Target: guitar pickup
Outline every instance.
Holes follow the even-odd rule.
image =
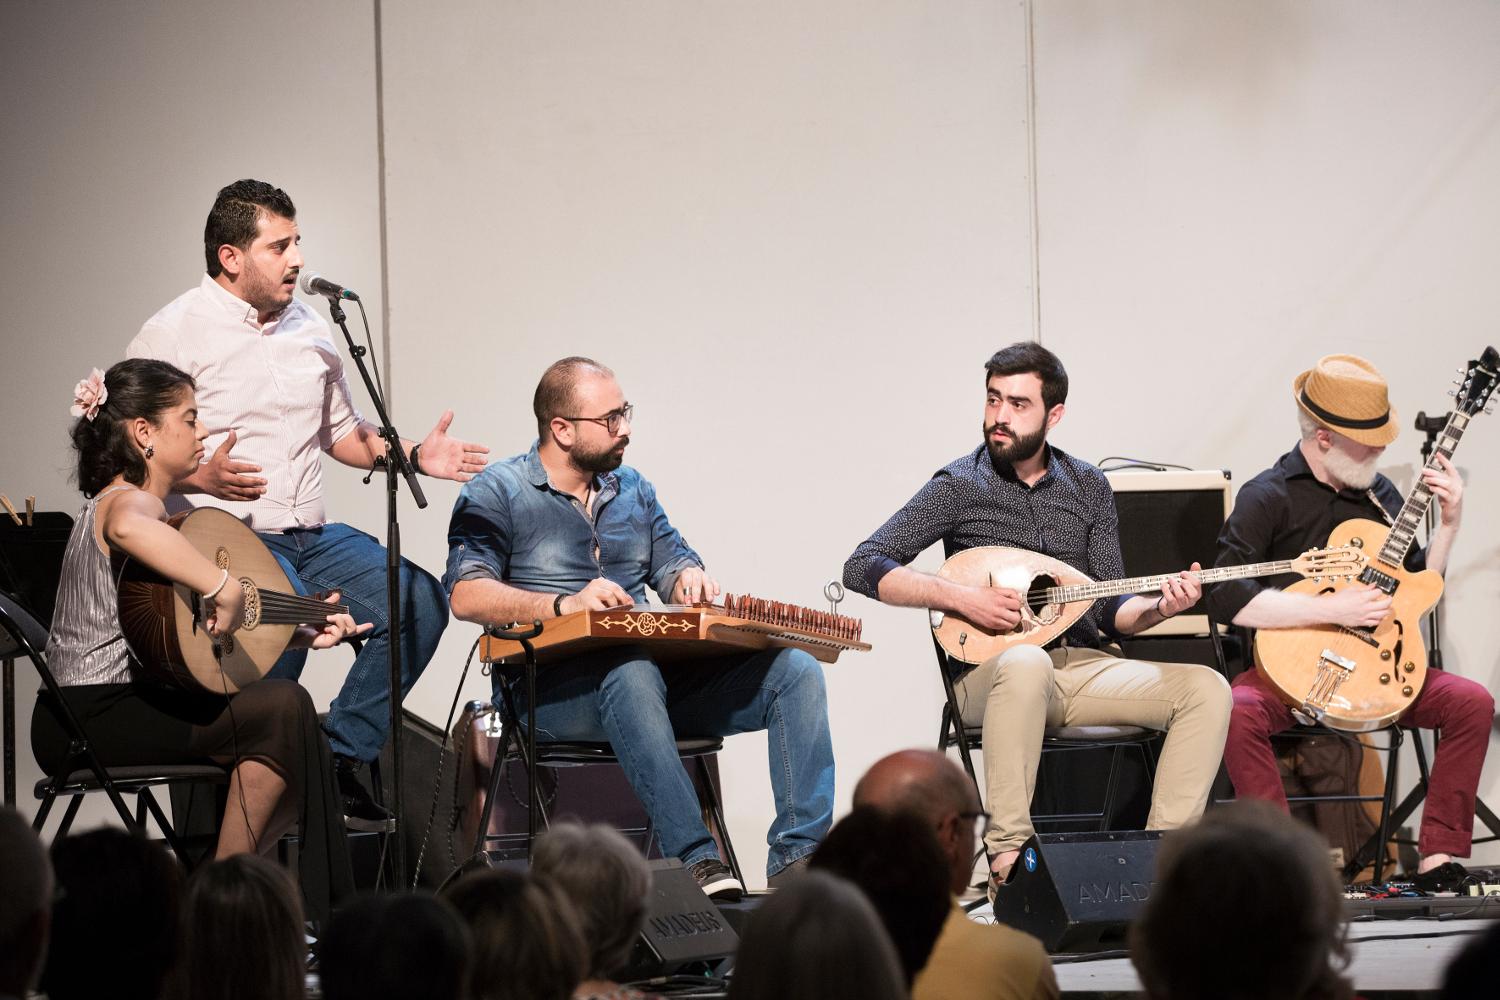
[[[1393,576],[1382,572],[1368,565],[1361,573],[1360,578],[1361,582],[1374,586],[1387,595],[1393,594],[1398,586],[1398,580]]]

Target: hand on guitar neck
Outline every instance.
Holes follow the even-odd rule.
[[[326,622],[321,628],[311,625],[299,626],[289,648],[327,649],[347,639],[363,635],[373,629],[373,622],[357,625],[349,613],[335,613],[327,615]],[[341,594],[337,590],[322,597],[326,603],[337,607]]]

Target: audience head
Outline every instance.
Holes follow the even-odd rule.
[[[1242,801],[1211,811],[1196,825],[1168,835],[1162,842],[1153,891],[1130,935],[1132,958],[1148,996],[1158,1000],[1210,996],[1233,1000],[1317,1000],[1352,997],[1351,985],[1338,972],[1347,962],[1342,895],[1326,845],[1316,833],[1266,802]]]
[[[41,985],[50,1000],[94,1000],[107,995],[112,1000],[157,1000],[176,959],[182,880],[175,860],[159,845],[120,829],[107,828],[58,839],[51,848],[51,863],[57,883],[49,950]]]
[[[1485,932],[1476,936],[1451,962],[1445,972],[1440,1000],[1490,1000],[1495,996],[1494,970],[1500,967],[1500,922],[1492,922]]]
[[[185,997],[214,997],[218,1000],[295,1000],[304,996],[306,942],[301,903],[296,887],[286,870],[265,858],[242,854],[211,862],[196,870],[189,882],[184,910],[183,960],[180,972]]]
[[[0,806],[0,995],[23,996],[35,987],[47,945],[53,890],[52,869],[42,844],[23,817],[13,809]]]
[[[445,890],[445,896],[467,923],[473,938],[474,948],[470,982],[475,1000],[567,1000],[583,978],[589,956],[576,910],[554,884],[509,870],[495,869],[466,875]]]
[[[888,755],[875,763],[857,783],[853,796],[854,807],[868,806],[891,812],[907,813],[922,819],[934,833],[948,865],[949,889],[955,893],[962,893],[972,875],[977,848],[975,831],[976,819],[983,815],[975,786],[959,766],[943,754],[933,750],[905,750]]]
[[[776,893],[756,909],[742,936],[729,992],[730,1000],[904,1000],[908,995],[897,954],[868,899],[857,887],[834,875],[813,868]]]
[[[319,946],[319,974],[325,1000],[459,1000],[467,996],[471,945],[469,932],[459,915],[448,902],[425,894],[401,893],[363,896],[336,912]]]
[[[611,979],[628,965],[646,915],[646,902],[651,885],[649,866],[638,850],[617,830],[600,824],[559,823],[539,838],[532,856],[532,876],[553,882],[574,905],[582,922],[581,929],[590,951],[586,978]]]
[[[875,909],[897,953],[908,987],[925,965],[952,907],[949,885],[949,867],[933,832],[924,820],[910,813],[882,811],[869,806],[856,808],[832,828],[813,856],[810,866],[844,878],[863,891]]]

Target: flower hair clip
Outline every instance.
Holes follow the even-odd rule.
[[[92,422],[108,398],[108,393],[104,373],[95,367],[88,377],[76,384],[74,391],[74,402],[70,409],[72,416],[85,418]]]

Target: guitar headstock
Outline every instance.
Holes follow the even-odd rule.
[[[1455,398],[1455,409],[1471,417],[1481,411],[1488,413],[1492,412],[1491,397],[1497,382],[1500,378],[1500,354],[1492,345],[1484,350],[1480,359],[1469,363],[1468,367],[1459,371],[1460,378],[1455,381],[1459,388],[1450,393]]]
[[[1334,548],[1308,550],[1292,560],[1292,569],[1307,578],[1324,579],[1343,577],[1356,578],[1365,568],[1368,560],[1362,550],[1351,546],[1342,546]]]

